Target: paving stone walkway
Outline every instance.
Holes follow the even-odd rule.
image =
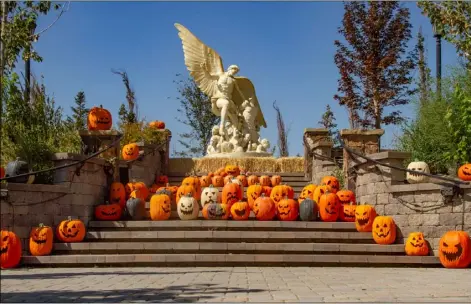
[[[263,267],[193,268],[80,268],[18,269],[1,271],[1,303],[16,302],[184,302],[351,302],[439,302],[471,303],[471,269],[457,270],[444,269],[382,268],[320,268],[298,267],[289,268]]]

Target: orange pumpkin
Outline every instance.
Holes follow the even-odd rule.
[[[226,184],[232,181],[234,178],[232,175],[226,175],[224,178],[224,184]]]
[[[319,214],[322,221],[327,222],[334,222],[338,219],[340,211],[340,203],[336,194],[330,192],[326,192],[325,194],[321,196],[319,203]]]
[[[250,213],[251,209],[248,203],[246,202],[237,202],[232,205],[230,212],[231,210],[231,215],[234,220],[248,220]]]
[[[458,176],[461,180],[466,181],[471,181],[471,163],[469,163],[462,165],[458,170]]]
[[[15,233],[11,231],[1,230],[0,232],[1,236],[0,243],[1,261],[0,265],[2,269],[12,268],[16,267],[19,263],[21,259],[22,253],[22,249],[21,242],[19,238]]]
[[[288,198],[293,199],[294,199],[294,189],[290,186],[285,184],[283,185],[286,191]]]
[[[342,221],[347,222],[355,222],[355,215],[356,205],[341,204],[339,216]]]
[[[254,185],[259,183],[259,180],[258,176],[254,175],[250,175],[247,179],[247,182],[249,186]]]
[[[377,215],[376,211],[373,206],[367,205],[357,205],[355,212],[355,225],[358,232],[371,232],[373,227],[373,222]]]
[[[171,199],[168,195],[164,194],[156,194],[151,197],[150,202],[150,218],[155,221],[160,220],[167,220],[170,218],[171,212]]]
[[[263,192],[266,196],[270,197],[271,195],[271,193],[273,188],[269,186],[263,186]]]
[[[321,181],[321,185],[323,185],[327,186],[327,190],[332,193],[337,193],[339,190],[340,186],[339,182],[337,178],[333,176],[325,176]]]
[[[196,200],[200,200],[202,188],[201,189],[201,184],[199,178],[196,176],[189,176],[191,177],[187,177],[182,181],[182,185],[189,186],[193,186],[195,190],[195,194],[194,197]]]
[[[274,187],[278,185],[280,185],[282,180],[280,175],[273,175],[271,178],[271,185]]]
[[[259,183],[263,186],[271,186],[271,180],[269,176],[263,175],[264,176],[260,176],[259,181]]]
[[[313,200],[314,196],[314,192],[317,186],[318,185],[313,184],[309,184],[304,187],[301,193],[298,198],[298,201],[299,203],[303,201],[304,199],[309,198]]]
[[[208,187],[212,184],[211,179],[209,176],[204,176],[200,177],[200,184],[202,188]]]
[[[356,205],[356,198],[354,192],[350,190],[341,190],[336,193],[339,199],[341,204],[346,204],[350,205],[350,201],[353,205]]]
[[[439,258],[442,265],[446,268],[464,268],[468,267],[471,263],[471,242],[470,237],[468,233],[464,231],[447,231],[442,237],[439,242]]]
[[[212,179],[212,178],[215,174],[212,172],[208,172],[207,176],[211,179]]]
[[[215,202],[211,202],[209,203],[204,205],[202,212],[202,214],[205,219],[212,220],[226,220],[229,218],[230,214],[230,210],[228,206],[229,205],[216,203]]]
[[[112,126],[112,116],[110,112],[106,109],[104,109],[101,104],[100,107],[92,107],[89,112],[87,120],[88,131],[89,130],[93,131],[98,130],[110,130]]]
[[[196,197],[196,192],[193,186],[185,185],[183,185],[178,188],[176,196],[176,201],[177,205],[179,201],[182,197],[189,195],[190,195],[197,200]]]
[[[282,221],[296,221],[299,215],[299,204],[296,200],[286,197],[277,203],[277,218]]]
[[[276,208],[275,204],[271,198],[267,197],[263,194],[260,197],[255,200],[253,207],[253,211],[257,220],[264,221],[269,221],[273,219],[275,217],[276,213]]]
[[[154,185],[153,183],[149,189],[149,192],[152,193],[156,193],[161,186],[154,183]]]
[[[325,194],[327,191],[327,186],[323,185],[321,185],[317,187],[316,188],[314,192],[313,199],[317,204],[319,204],[321,196]]]
[[[422,232],[411,232],[408,237],[405,244],[405,251],[406,255],[411,256],[427,256],[429,253],[429,247],[426,241]]]
[[[288,195],[287,190],[287,188],[283,185],[278,185],[274,187],[273,187],[270,194],[270,198],[275,202],[275,205],[277,205],[279,201],[280,201]]]
[[[247,188],[247,200],[251,210],[252,208],[253,210],[253,205],[255,201],[258,197],[260,197],[263,192],[263,187],[259,184],[254,184],[256,185],[252,185]]]
[[[168,176],[164,175],[157,175],[155,179],[155,183],[158,185],[163,186],[167,185],[169,183]]]
[[[107,220],[116,221],[120,219],[121,218],[123,209],[120,204],[115,203],[111,204],[107,202],[103,205],[99,205],[95,207],[95,218],[99,220]]]
[[[122,151],[122,158],[127,161],[129,161],[136,160],[139,156],[139,146],[135,143],[129,143],[131,144],[124,145]]]
[[[84,224],[81,220],[77,219],[72,220],[69,216],[68,219],[60,222],[58,228],[58,232],[60,239],[64,242],[70,243],[75,242],[79,242],[83,241],[86,233],[86,229]]]
[[[238,175],[236,178],[240,181],[243,187],[247,187],[248,185],[248,183],[246,175]]]
[[[146,200],[149,195],[149,191],[146,185],[142,182],[131,182],[133,183],[128,183],[125,188],[127,193],[128,190],[127,189],[131,190],[129,197],[133,197],[131,195],[134,191],[135,193],[135,195],[139,195],[137,197],[144,201]]]
[[[0,167],[0,179],[3,178],[4,178],[5,174],[5,169],[2,167]]]
[[[165,122],[161,121],[153,121],[149,123],[149,127],[157,129],[165,129]]]
[[[396,238],[396,225],[393,218],[389,216],[376,216],[373,222],[373,227],[372,232],[373,238],[377,244],[383,245],[387,245],[395,243]]]
[[[29,248],[31,255],[36,256],[41,256],[48,255],[52,252],[53,246],[53,230],[50,226],[45,226],[41,223],[38,227],[34,227],[31,229],[29,241]]]
[[[216,187],[223,187],[224,185],[224,181],[223,177],[219,175],[214,175],[216,176],[213,176],[212,180],[212,184]]]
[[[119,204],[123,209],[126,203],[126,192],[125,188],[123,184],[119,182],[113,182],[110,187],[109,197],[109,201],[114,204]]]
[[[222,203],[228,205],[229,211],[233,204],[241,200],[243,195],[240,187],[239,184],[230,182],[223,186],[221,198],[222,198]]]
[[[240,168],[238,166],[234,165],[227,165],[224,170],[228,175],[236,176],[240,175]]]
[[[176,204],[176,198],[177,192],[179,188],[178,186],[171,186],[168,184],[167,183],[165,187],[161,187],[157,189],[156,194],[159,194],[164,191],[165,194],[169,195],[170,198],[172,203],[175,204]]]

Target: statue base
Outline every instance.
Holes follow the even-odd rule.
[[[205,155],[204,158],[235,158],[239,159],[244,158],[271,157],[273,157],[273,154],[266,152],[231,152],[229,153],[218,153]]]

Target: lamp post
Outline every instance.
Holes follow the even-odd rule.
[[[436,87],[437,94],[441,99],[441,38],[442,36],[440,32],[434,24],[433,27],[434,36],[436,40],[436,76],[437,80]]]

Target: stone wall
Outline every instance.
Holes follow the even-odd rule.
[[[357,203],[373,205],[379,215],[387,215],[393,217],[398,227],[397,243],[403,243],[410,232],[417,231],[423,232],[434,251],[438,248],[438,241],[445,232],[451,230],[464,230],[471,234],[471,186],[466,185],[460,186],[463,194],[452,197],[446,196],[446,190],[451,190],[450,184],[437,179],[431,179],[429,183],[409,184],[405,182],[406,173],[400,170],[392,169],[370,162],[363,158],[350,155],[350,168],[355,172],[353,181],[356,186]],[[373,159],[388,164],[403,168],[404,160],[409,157],[409,153],[388,151],[367,155]]]
[[[333,142],[328,133],[328,129],[320,129],[308,128],[310,129],[305,129],[303,137],[304,141],[305,153],[304,157],[305,161],[305,176],[311,180],[315,184],[319,184],[321,180],[324,176],[332,175],[337,166],[332,160],[333,156]]]
[[[69,216],[81,219],[86,225],[93,218],[94,206],[104,202],[107,196],[109,179],[104,170],[105,163],[103,159],[95,158],[85,162],[76,173],[76,166],[65,168],[55,172],[55,185],[27,184],[20,184],[10,183],[1,185],[1,228],[14,231],[22,240],[23,250],[28,251],[28,239],[31,228],[41,223],[54,227]],[[55,166],[78,161],[85,156],[65,153],[55,154]]]
[[[143,145],[139,148],[145,153],[142,159],[131,162],[128,164],[129,172],[129,180],[132,181],[134,180],[144,182],[148,187],[154,183],[156,175],[164,174],[163,166],[162,162],[164,161],[164,155],[166,155],[161,152],[165,149],[160,149],[154,145]]]

